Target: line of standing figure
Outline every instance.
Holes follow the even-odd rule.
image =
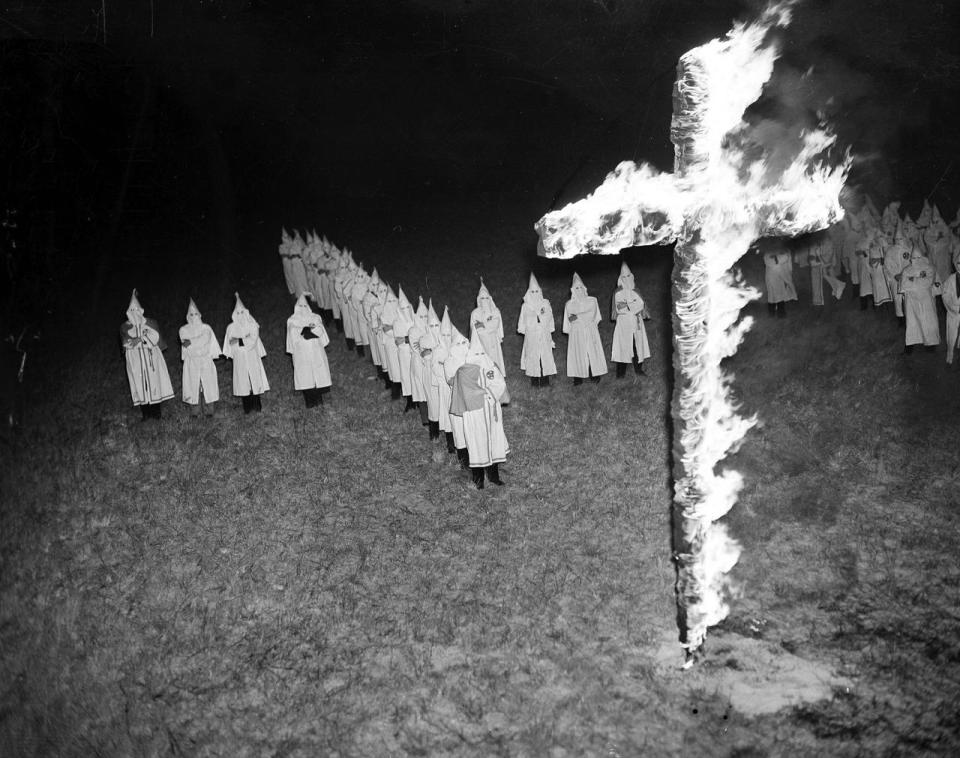
[[[764,254],[767,301],[771,315],[784,316],[786,302],[798,300],[793,278],[794,262],[810,267],[812,302],[814,306],[824,306],[824,284],[829,286],[835,299],[839,300],[848,286],[863,312],[871,309],[894,316],[904,332],[904,353],[910,355],[919,344],[932,353],[941,342],[940,316],[937,303],[938,299],[945,313],[944,332],[947,364],[952,364],[960,341],[960,216],[950,225],[944,220],[937,207],[925,201],[916,221],[907,213],[901,214],[901,201],[890,202],[881,215],[869,196],[865,196],[859,210],[847,210],[844,219],[829,229],[808,237],[805,251],[792,255],[785,247]]]
[[[501,344],[503,335],[501,315],[483,282],[471,317],[470,340],[453,325],[446,306],[442,317],[419,296],[416,310],[400,286],[396,293],[374,268],[369,275],[348,250],[340,250],[326,239],[309,234],[305,243],[296,232],[292,237],[284,229],[280,249],[288,290],[301,300],[309,296],[329,322],[342,332],[346,348],[363,357],[368,356],[393,400],[405,400],[404,413],[414,411],[432,440],[445,439],[448,453],[456,455],[463,468],[470,470],[475,487],[483,489],[486,481],[503,486],[499,465],[505,462],[509,447],[504,429],[502,404],[509,403]]]

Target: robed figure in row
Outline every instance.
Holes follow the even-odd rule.
[[[292,358],[295,390],[302,392],[306,407],[311,408],[323,404],[323,391],[331,386],[331,375],[325,349],[330,340],[320,315],[313,312],[305,296],[301,294],[295,304],[293,314],[287,319],[286,342],[286,351]]]
[[[615,321],[611,358],[616,365],[616,378],[624,378],[628,364],[633,363],[636,374],[645,374],[643,363],[651,355],[644,322],[649,316],[643,299],[636,287],[634,277],[626,263],[622,263],[617,283],[618,288],[613,297],[611,318]]]
[[[214,361],[222,355],[221,348],[212,327],[202,321],[202,316],[191,297],[186,316],[186,324],[180,328],[181,356],[183,363],[182,386],[182,400],[190,406],[192,416],[201,414],[211,416],[214,412],[213,404],[219,400],[219,391],[217,370]]]
[[[509,451],[509,446],[504,432],[501,401],[506,388],[505,378],[480,341],[478,334],[474,331],[462,365],[457,369],[453,380],[450,410],[451,415],[462,418],[464,436],[474,483],[478,489],[484,488],[484,478],[497,485],[503,484],[499,474],[499,464],[504,462]]]
[[[121,342],[124,352],[127,376],[133,404],[140,407],[143,419],[153,418],[159,419],[161,415],[161,403],[175,396],[162,351],[165,347],[156,322],[145,317],[143,309],[139,302],[136,289],[134,289],[126,313],[127,319],[121,326]]]
[[[471,332],[476,332],[480,342],[487,354],[499,369],[502,375],[506,376],[505,366],[502,349],[502,343],[504,335],[502,316],[489,291],[484,284],[481,277],[480,285],[476,301],[476,308],[472,310],[470,317]],[[509,392],[505,390],[502,400],[504,404],[509,403]]]
[[[262,411],[261,395],[270,389],[262,359],[267,354],[259,335],[259,325],[241,301],[239,294],[235,293],[236,300],[231,322],[227,327],[223,343],[223,355],[233,361],[233,394],[242,398],[243,408],[245,413]]]
[[[584,378],[589,378],[598,383],[601,376],[608,373],[598,326],[602,315],[596,298],[589,295],[587,289],[579,275],[574,272],[571,290],[571,298],[565,303],[562,330],[568,336],[567,359],[567,375],[573,378],[573,385],[581,385]]]
[[[553,352],[555,345],[552,336],[555,330],[555,322],[550,302],[543,296],[541,288],[535,276],[531,272],[527,290],[523,297],[517,329],[518,333],[524,336],[521,355],[521,369],[530,379],[532,387],[549,387],[549,377],[558,374]]]

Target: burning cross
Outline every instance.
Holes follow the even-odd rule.
[[[757,100],[771,75],[778,51],[766,39],[771,29],[789,24],[789,2],[769,6],[756,23],[738,24],[727,34],[681,56],[674,88],[671,136],[675,151],[674,174],[661,174],[646,164],[620,163],[593,194],[537,221],[542,255],[567,258],[582,253],[616,254],[627,246],[675,243],[673,279],[673,332],[675,383],[672,404],[674,497],[672,511],[673,555],[677,569],[676,594],[681,643],[689,666],[697,658],[709,628],[727,616],[728,573],[739,559],[740,547],[718,520],[733,506],[743,482],[735,470],[716,471],[718,464],[735,449],[757,419],[740,417],[730,391],[731,377],[720,368],[721,360],[733,354],[753,321],[748,317],[738,322],[739,312],[758,293],[729,270],[758,237],[792,236],[824,228],[844,216],[839,201],[850,160],[831,168],[821,160],[836,139],[823,128],[805,132],[784,158],[784,145],[766,146],[756,141],[743,117],[748,106]]]

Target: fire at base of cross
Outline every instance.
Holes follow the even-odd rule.
[[[788,165],[773,165],[764,146],[756,143],[744,115],[769,80],[779,51],[769,42],[770,30],[789,24],[791,2],[770,5],[756,22],[736,25],[724,38],[711,41],[680,57],[670,135],[675,149],[674,174],[661,174],[647,164],[620,163],[593,194],[541,218],[535,226],[544,256],[566,258],[583,253],[618,254],[624,247],[675,243],[673,282],[673,330],[675,385],[671,411],[674,426],[672,527],[678,623],[686,668],[700,655],[708,629],[728,615],[729,573],[740,557],[740,547],[719,521],[735,503],[743,481],[738,471],[716,469],[723,459],[737,448],[757,419],[740,416],[730,391],[731,376],[724,372],[720,362],[734,353],[752,321],[738,318],[743,307],[759,295],[730,270],[756,239],[763,236],[793,236],[824,228],[843,217],[840,198],[851,160],[847,153],[833,166],[827,160],[835,139],[825,126],[804,132]]]

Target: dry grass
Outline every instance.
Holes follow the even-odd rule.
[[[265,397],[263,416],[245,418],[231,398],[214,421],[193,419],[171,403],[161,424],[141,424],[127,404],[120,363],[107,337],[75,369],[83,393],[40,406],[4,476],[0,548],[0,753],[7,755],[740,755],[951,754],[960,745],[960,651],[955,633],[960,596],[956,374],[942,376],[941,356],[899,357],[895,325],[840,302],[819,320],[804,306],[782,321],[762,317],[733,364],[745,405],[766,420],[735,458],[749,484],[729,522],[746,549],[736,575],[745,593],[707,645],[720,652],[731,633],[761,637],[798,655],[829,662],[856,684],[830,701],[749,719],[693,680],[659,675],[652,651],[675,633],[668,522],[669,504],[667,318],[668,258],[660,255],[635,269],[653,312],[651,377],[536,391],[513,375],[506,424],[513,451],[503,471],[508,487],[475,492],[455,463],[369,376],[368,363],[346,353],[337,337],[329,351],[337,384],[324,409],[308,413],[290,387],[288,359],[278,350],[289,302],[275,283],[249,307],[266,327],[267,367],[275,389]],[[430,270],[420,289],[450,294],[461,325],[476,292],[471,270]],[[520,257],[484,277],[509,320],[526,284]],[[575,263],[596,295],[615,279],[615,261]],[[404,259],[411,270],[427,270],[438,248],[416,242]],[[569,279],[546,275],[541,280],[559,311]],[[507,337],[507,361],[518,364],[519,340]],[[377,265],[395,282],[400,258]],[[169,327],[181,318],[172,311],[158,314]]]

